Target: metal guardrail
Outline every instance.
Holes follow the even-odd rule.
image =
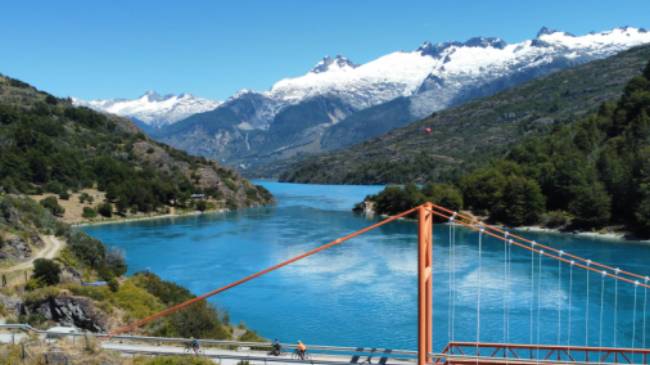
[[[33,327],[28,324],[0,324],[0,330],[23,331],[43,335],[61,337],[84,337],[90,335],[97,338],[103,338],[121,342],[126,341],[137,343],[142,342],[158,345],[165,343],[187,344],[191,339],[175,337],[163,337],[128,335],[111,335],[104,333],[76,332],[62,332],[42,330]],[[396,360],[413,360],[417,355],[417,351],[367,347],[353,347],[318,345],[309,345],[309,352],[324,355],[328,355],[370,357],[378,359],[384,357]],[[296,363],[317,363],[323,365],[349,363],[348,362],[317,360],[298,360],[285,358],[244,355],[218,354],[206,355],[215,358],[254,360],[273,362]],[[255,342],[206,339],[195,339],[202,345],[219,347],[254,348],[272,349],[272,342]],[[292,350],[296,348],[296,344],[281,343],[282,348]],[[143,352],[138,350],[120,349],[119,352],[130,353]],[[170,354],[163,351],[153,352],[158,354]]]

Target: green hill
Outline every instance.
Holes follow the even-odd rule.
[[[602,102],[614,99],[620,96],[627,81],[639,73],[650,58],[650,46],[643,46],[623,52],[615,56],[558,72],[529,82],[501,93],[437,113],[426,119],[392,131],[370,141],[330,153],[312,156],[282,167],[281,180],[290,182],[367,184],[442,181],[450,180],[493,157],[503,156],[510,146],[532,135],[538,135],[566,122],[595,111]],[[426,132],[429,127],[432,133]]]
[[[548,134],[531,137],[511,148],[504,157],[483,165],[458,179],[455,187],[440,184],[428,185],[421,189],[412,184],[404,188],[391,187],[374,197],[370,197],[379,213],[392,213],[406,205],[410,206],[429,199],[454,202],[454,209],[466,208],[482,215],[488,215],[492,221],[513,226],[539,224],[571,229],[599,229],[611,226],[619,226],[642,237],[650,237],[650,62],[640,76],[634,77],[625,86],[623,94],[617,101],[601,103],[597,112],[572,122],[557,126]]]
[[[265,189],[255,186],[232,171],[204,158],[194,157],[148,138],[127,119],[99,113],[83,107],[74,107],[69,100],[56,98],[21,81],[0,75],[0,192],[32,194],[54,193],[65,199],[73,192],[85,188],[97,189],[104,192],[107,201],[121,214],[163,211],[169,207],[206,209],[210,204],[215,208],[223,207],[232,209],[269,203],[273,199]],[[192,199],[192,194],[203,194],[207,199]],[[111,206],[107,210],[111,215]]]

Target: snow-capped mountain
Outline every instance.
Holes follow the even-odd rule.
[[[640,28],[624,27],[607,31],[577,36],[564,32],[542,28],[534,39],[510,44],[499,38],[475,37],[464,42],[424,43],[414,50],[393,52],[358,66],[343,56],[326,57],[304,75],[280,80],[267,91],[259,92],[247,90],[236,94],[213,111],[190,117],[163,129],[160,139],[182,149],[244,166],[290,157],[298,153],[322,151],[361,141],[426,116],[433,112],[479,97],[489,95],[545,74],[594,60],[601,59],[638,45],[650,43],[650,32]],[[325,137],[336,125],[337,135],[342,135],[346,126],[355,124],[357,132],[364,123],[368,123],[367,133],[357,133],[349,139],[330,142]],[[393,122],[384,120],[386,115],[398,115]],[[382,119],[380,128],[375,122]]]
[[[173,123],[186,118],[191,115],[202,112],[212,110],[219,106],[221,102],[198,97],[185,93],[177,95],[168,95],[162,96],[154,91],[148,91],[143,95],[136,99],[125,99],[93,100],[87,101],[79,99],[73,98],[73,103],[77,105],[86,106],[97,110],[128,117],[133,118],[149,126],[157,128]]]
[[[559,63],[570,65],[605,57],[637,45],[650,42],[650,33],[642,29],[626,27],[609,31],[578,36],[563,32],[542,28],[535,39],[509,44],[498,38],[475,37],[465,42],[450,42],[434,44],[426,42],[414,51],[406,52],[402,51],[391,53],[359,66],[340,56],[324,59],[310,72],[300,77],[283,79],[275,84],[265,95],[288,103],[295,103],[319,95],[335,95],[359,110],[388,101],[400,96],[426,95],[418,99],[417,114],[424,115],[447,106],[466,89],[495,80],[508,75]]]

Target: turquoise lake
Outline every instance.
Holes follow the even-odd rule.
[[[416,349],[416,264],[416,224],[408,221],[398,221],[214,297],[210,302],[229,313],[234,324],[242,321],[265,337],[288,342],[301,341],[316,344]],[[337,186],[292,184],[258,181],[275,195],[278,205],[237,212],[83,227],[87,233],[124,252],[131,273],[148,270],[187,287],[196,294],[211,290],[375,222],[350,212],[353,204],[380,190],[378,186]],[[636,312],[633,285],[604,280],[597,273],[590,274],[587,288],[587,275],[584,271],[544,259],[540,270],[538,257],[533,257],[535,286],[531,292],[531,260],[529,252],[513,247],[510,280],[505,280],[503,242],[485,238],[483,242],[481,281],[480,341],[501,342],[505,335],[510,342],[532,342],[630,346],[640,347],[650,331],[646,329],[643,309],[646,292],[641,288],[636,289]],[[477,339],[476,310],[479,279],[477,233],[458,229],[453,263],[449,259],[449,226],[438,223],[434,230],[434,348],[439,351],[450,338],[450,291],[454,302],[453,339],[472,342]],[[650,246],[641,243],[594,239],[559,234],[525,233],[528,237],[575,254],[641,274],[650,274]],[[504,334],[504,302],[509,334]],[[589,329],[584,328],[587,309],[589,313]],[[533,311],[531,331],[530,307]]]

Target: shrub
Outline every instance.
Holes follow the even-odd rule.
[[[69,248],[73,255],[84,265],[96,271],[103,279],[108,280],[113,277],[122,275],[126,272],[127,266],[121,252],[115,249],[107,251],[103,243],[93,238],[82,232],[77,232],[69,238]]]
[[[59,198],[59,199],[64,200],[68,200],[70,198],[70,194],[66,191],[64,191],[58,194]]]
[[[113,208],[112,204],[108,202],[103,202],[105,203],[100,204],[97,209],[98,213],[104,217],[108,218],[112,217],[113,209]]]
[[[40,204],[47,209],[54,215],[60,217],[64,215],[65,211],[65,209],[59,205],[56,197],[52,196],[50,196],[40,201]]]
[[[134,359],[133,364],[136,365],[214,365],[214,362],[207,358],[201,357],[173,356],[163,356],[159,357],[141,357]]]
[[[89,207],[85,207],[83,208],[83,212],[82,214],[83,218],[91,219],[96,217],[97,215],[97,213],[93,208]]]
[[[82,192],[79,196],[79,198],[78,198],[80,203],[83,204],[87,202],[92,204],[94,202],[94,198],[87,193],[86,192]]]
[[[206,201],[204,200],[200,200],[196,202],[196,209],[199,211],[203,212],[207,209],[208,205]]]
[[[565,227],[571,223],[572,216],[566,211],[557,210],[555,211],[551,211],[546,213],[543,218],[543,224],[548,227],[552,228]]]
[[[34,261],[34,270],[32,274],[32,278],[42,282],[47,285],[55,285],[59,283],[60,277],[61,269],[57,263],[49,259],[39,258]]]
[[[113,292],[117,292],[119,289],[119,284],[118,280],[114,277],[108,280],[108,285],[109,289]]]

